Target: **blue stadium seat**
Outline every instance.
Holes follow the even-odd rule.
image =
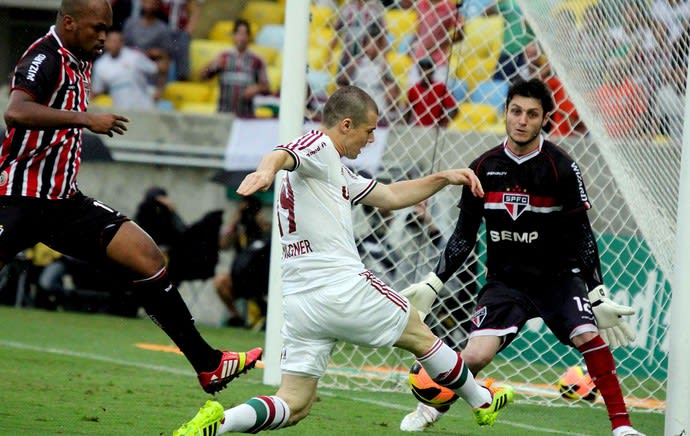
[[[495,107],[500,114],[505,110],[505,99],[506,99],[509,86],[508,82],[497,80],[487,80],[478,83],[470,95],[470,102],[477,103],[489,104]]]
[[[282,52],[283,47],[284,35],[284,26],[279,24],[267,24],[262,27],[259,32],[255,39],[255,43],[258,45],[272,47]]]

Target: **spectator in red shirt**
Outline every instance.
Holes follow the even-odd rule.
[[[422,75],[421,80],[408,90],[407,96],[410,109],[408,116],[408,122],[417,126],[438,126],[443,127],[447,126],[449,121],[457,114],[457,103],[450,91],[443,82],[434,81],[433,77],[435,68],[432,59],[425,58],[420,61],[418,65]]]

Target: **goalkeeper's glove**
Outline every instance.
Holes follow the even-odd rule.
[[[630,326],[622,317],[631,315],[635,313],[635,309],[631,307],[617,304],[609,298],[607,286],[599,285],[590,291],[588,295],[598,326],[600,335],[604,341],[608,343],[611,348],[616,348],[621,346],[625,346],[635,339],[635,334]]]
[[[417,310],[422,320],[430,313],[432,305],[436,298],[438,293],[443,288],[443,283],[434,272],[430,272],[424,280],[420,282],[411,285],[400,292],[403,295],[408,298],[413,307]]]

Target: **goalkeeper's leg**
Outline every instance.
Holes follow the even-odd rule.
[[[620,431],[630,429],[634,431],[624,400],[619,381],[616,374],[614,358],[608,346],[598,334],[588,332],[572,338],[572,340],[582,354],[586,364],[588,372],[597,388],[601,394],[607,410],[613,433],[628,434],[633,435],[637,433],[620,433]]]

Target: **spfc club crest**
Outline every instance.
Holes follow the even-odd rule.
[[[471,321],[476,327],[480,327],[484,320],[487,314],[487,310],[485,306],[478,306],[473,315],[471,319]]]
[[[515,221],[527,208],[529,204],[529,195],[525,194],[511,193],[503,193],[503,204],[505,208],[512,218]]]

